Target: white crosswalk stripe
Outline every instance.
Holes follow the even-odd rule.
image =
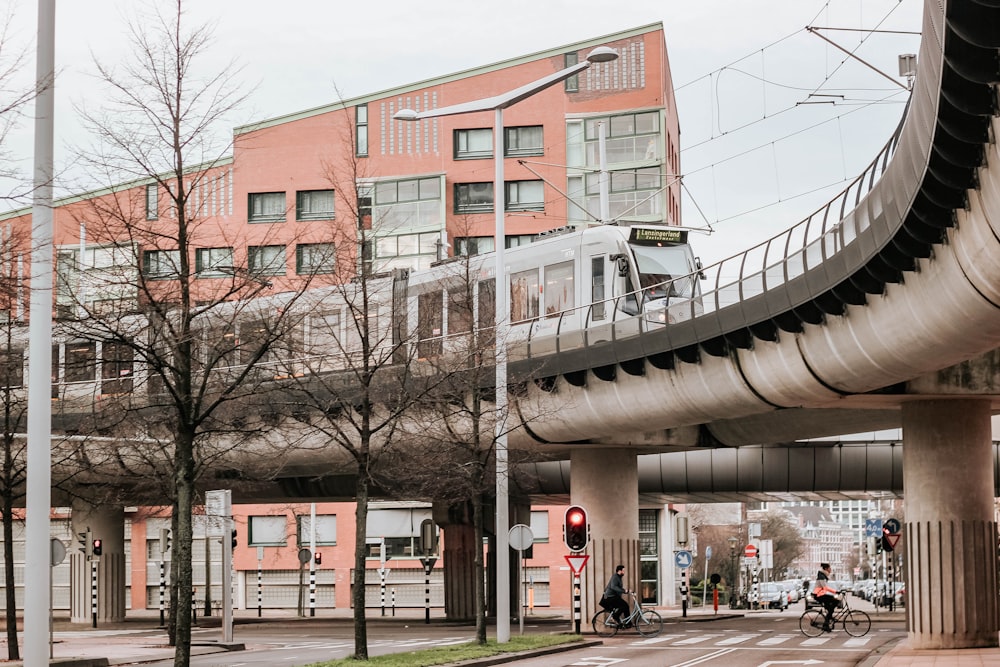
[[[768,646],[772,646],[781,644],[796,638],[796,635],[786,634],[788,635],[778,635],[759,641],[757,645]]]
[[[746,634],[728,638],[715,643],[718,645],[733,645],[742,643],[760,636],[760,634]]]
[[[855,648],[863,646],[867,644],[871,639],[869,635],[864,637],[860,637],[848,639],[845,643],[845,647],[851,648]]]

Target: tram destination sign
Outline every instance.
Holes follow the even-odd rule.
[[[653,245],[666,243],[671,244],[683,244],[687,243],[687,230],[663,228],[632,227],[630,234],[630,242],[643,245]]]

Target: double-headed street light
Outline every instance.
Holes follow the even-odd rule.
[[[419,112],[409,109],[401,109],[393,117],[398,120],[410,121],[493,110],[494,114],[494,151],[495,175],[494,179],[495,247],[495,379],[496,409],[495,444],[496,479],[497,606],[497,642],[504,643],[510,640],[510,586],[508,529],[509,524],[507,476],[507,437],[505,419],[507,412],[507,351],[505,342],[507,330],[507,285],[504,256],[505,244],[505,203],[503,110],[547,88],[587,69],[594,63],[609,62],[618,58],[618,53],[610,47],[597,47],[588,54],[585,61],[569,67],[510,91],[488,98]]]

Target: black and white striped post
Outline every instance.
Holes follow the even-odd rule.
[[[257,595],[258,617],[262,617],[262,573],[263,551],[263,547],[258,547],[257,572]]]
[[[579,571],[573,572],[573,613],[575,633],[581,635],[581,624],[582,620],[581,607],[581,579]]]
[[[681,569],[681,576],[680,587],[682,607],[682,617],[686,617],[688,608],[688,569]]]
[[[380,593],[381,615],[383,618],[386,614],[386,602],[385,598],[386,590],[385,582],[386,576],[386,571],[384,565],[379,569],[380,579]]]
[[[92,624],[92,628],[97,628],[98,598],[98,559],[95,558],[91,560],[91,602]]]
[[[430,624],[430,576],[437,559],[436,557],[425,556],[420,558],[420,561],[424,569],[425,577],[425,624]]]
[[[316,607],[316,575],[315,560],[313,560],[310,565],[309,578],[309,613],[310,617],[315,617]]]
[[[161,557],[159,564],[159,627],[165,627],[165,603],[164,599],[165,593],[165,564]]]

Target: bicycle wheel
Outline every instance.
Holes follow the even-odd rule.
[[[822,634],[825,621],[825,614],[817,610],[808,610],[801,615],[799,623],[800,631],[807,636],[812,637],[816,637]]]
[[[592,626],[595,633],[602,637],[610,637],[615,635],[618,630],[618,625],[611,617],[610,611],[605,610],[597,612],[592,619]]]
[[[640,635],[649,637],[656,636],[663,630],[663,622],[661,616],[654,610],[649,610],[643,609],[634,621],[636,629]]]
[[[857,610],[850,610],[844,615],[843,623],[845,631],[850,635],[856,637],[860,637],[865,635],[869,632],[871,625],[871,621],[869,616],[866,612]]]

